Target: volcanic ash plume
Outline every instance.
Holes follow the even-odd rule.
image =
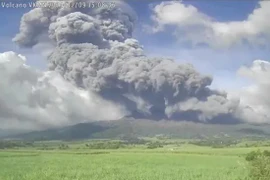
[[[21,21],[20,32],[15,36],[14,41],[23,47],[31,47],[44,41],[54,44],[55,48],[48,58],[48,64],[49,70],[59,72],[63,78],[80,88],[97,94],[107,101],[124,106],[131,116],[139,118],[187,120],[207,122],[220,122],[225,123],[238,122],[239,120],[235,115],[239,110],[239,101],[228,100],[226,93],[215,91],[208,88],[212,82],[212,78],[208,76],[204,76],[197,72],[192,65],[188,64],[181,65],[170,59],[158,58],[150,58],[145,55],[143,49],[137,40],[132,38],[132,33],[137,18],[131,8],[123,2],[116,2],[116,7],[111,9],[102,8],[90,9],[81,8],[81,9],[61,7],[48,9],[42,8],[36,8],[27,13],[23,16]]]

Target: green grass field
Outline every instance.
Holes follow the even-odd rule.
[[[56,150],[52,151],[23,150],[17,151],[0,151],[0,179],[3,180],[234,180],[243,179],[247,174],[247,164],[244,158],[244,154],[250,151],[250,148],[228,148],[216,149],[197,147],[182,147],[182,149],[172,151],[168,149],[146,150],[139,149],[101,150],[83,150],[77,151],[73,150],[63,151]]]

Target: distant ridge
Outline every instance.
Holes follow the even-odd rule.
[[[173,138],[188,138],[186,139],[194,138],[213,137],[217,136],[228,137],[270,137],[270,125],[266,125],[262,126],[245,124],[231,125],[205,124],[190,122],[180,122],[164,120],[159,121],[155,121],[143,119],[123,118],[124,119],[113,121],[100,121],[88,123],[83,123],[71,126],[59,128],[50,129],[42,131],[37,131],[26,133],[21,133],[17,135],[9,135],[4,137],[9,138],[27,140],[67,140],[90,139],[116,139],[124,135],[131,135],[141,137],[153,137],[161,134],[169,136]]]

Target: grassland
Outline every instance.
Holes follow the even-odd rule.
[[[134,148],[130,149],[104,150],[75,149],[63,150],[40,150],[28,149],[6,150],[0,151],[0,179],[3,180],[234,180],[243,179],[247,174],[247,163],[243,157],[246,153],[259,148],[212,148],[188,145],[173,149],[170,147],[155,149]]]
[[[143,141],[133,138],[128,141],[110,140],[93,140],[71,141],[38,141],[32,142],[10,141],[2,141],[0,151],[0,180],[245,180],[249,173],[249,163],[245,160],[246,154],[257,149],[264,150],[270,150],[269,141],[247,141],[245,140],[237,141],[224,138],[216,140],[194,140],[168,139],[144,138]],[[223,146],[217,146],[222,142]],[[196,143],[201,145],[193,144]]]

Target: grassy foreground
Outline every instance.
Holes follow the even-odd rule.
[[[151,150],[109,150],[103,151],[95,150],[81,151],[83,152],[73,151],[38,151],[36,150],[32,151],[28,150],[22,151],[0,151],[0,180],[234,180],[243,179],[247,174],[246,163],[243,157],[239,156],[240,150],[236,148],[233,154],[234,149],[209,149],[208,154],[206,148],[203,150],[199,148],[191,153],[187,151]]]

